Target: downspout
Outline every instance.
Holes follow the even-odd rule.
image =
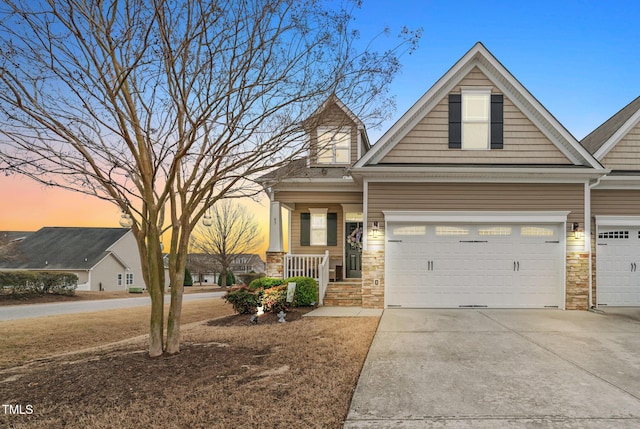
[[[600,184],[601,178],[600,176],[594,183],[585,182],[585,247],[588,253],[589,260],[588,265],[588,310],[598,312],[597,308],[593,301],[593,265],[592,250],[591,227],[591,190]]]

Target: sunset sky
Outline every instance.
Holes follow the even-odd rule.
[[[541,1],[529,2],[507,1],[411,1],[407,0],[381,1],[364,0],[362,8],[356,11],[355,27],[360,29],[362,41],[369,40],[387,25],[395,35],[403,24],[410,28],[423,27],[424,33],[417,51],[402,58],[403,69],[391,87],[391,93],[397,97],[397,109],[381,129],[369,130],[370,141],[374,142],[476,42],[481,41],[524,86],[577,138],[582,138],[640,94],[640,33],[637,20],[640,15],[640,1]],[[36,230],[44,226],[118,226],[119,212],[115,206],[83,196],[42,186],[15,176],[0,176],[0,230]],[[263,227],[265,241],[261,253],[266,249],[268,203],[247,202],[248,206],[258,217]],[[387,45],[394,42],[393,35],[381,42]]]

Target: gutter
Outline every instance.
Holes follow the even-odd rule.
[[[591,227],[591,190],[599,185],[602,179],[602,176],[590,184],[585,182],[585,231],[587,228],[586,222],[588,219],[589,225],[589,235],[585,234],[585,242],[588,236],[588,253],[589,261],[588,266],[589,270],[588,275],[588,311],[599,312],[593,301],[593,260],[592,256]],[[587,204],[589,204],[588,209],[587,208]],[[586,197],[587,193],[589,197]]]

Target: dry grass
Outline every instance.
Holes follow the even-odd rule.
[[[0,368],[18,365],[30,360],[44,358],[49,356],[88,348],[124,340],[134,337],[148,334],[150,311],[150,306],[142,307],[39,318],[10,321],[0,321]],[[190,323],[231,314],[233,310],[221,299],[212,299],[184,302],[182,312],[182,324]],[[168,306],[165,306],[165,319],[168,313]]]
[[[286,324],[261,324],[254,326],[226,326],[222,322],[213,327],[206,323],[193,324],[183,330],[183,351],[179,355],[150,359],[143,353],[145,340],[111,349],[56,358],[25,367],[0,371],[0,397],[6,404],[33,405],[33,415],[8,416],[0,414],[0,425],[18,428],[62,427],[69,428],[131,428],[154,427],[181,428],[238,428],[242,427],[339,428],[346,416],[355,385],[378,323],[379,318],[303,318]]]

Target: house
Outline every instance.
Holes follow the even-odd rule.
[[[33,233],[22,234],[12,250],[14,257],[0,262],[0,270],[55,271],[75,274],[79,277],[78,290],[95,291],[109,291],[126,290],[130,287],[145,287],[136,241],[130,229],[125,228],[49,227],[45,227]]]
[[[640,104],[639,98],[580,142],[480,43],[476,44],[450,69],[371,147],[363,124],[335,97],[331,97],[305,125],[309,144],[308,156],[261,178],[270,200],[270,226],[267,275],[286,277],[295,271],[319,279],[321,299],[340,283],[351,284],[352,304],[370,308],[415,307],[458,307],[587,309],[596,305],[640,305],[640,288],[630,289],[636,283],[640,238]],[[282,208],[289,233],[289,250],[284,252]],[[345,280],[330,284],[331,277]]]
[[[259,255],[255,254],[237,254],[239,255],[234,255],[231,266],[231,270],[235,275],[239,274],[248,273],[265,273],[265,263]]]

